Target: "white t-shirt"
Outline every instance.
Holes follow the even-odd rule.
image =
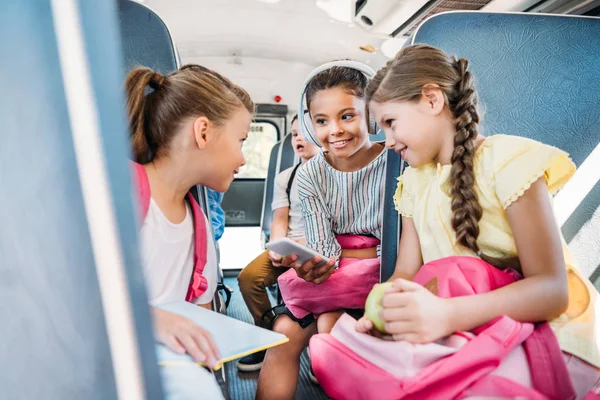
[[[287,237],[293,240],[304,239],[305,235],[304,228],[304,221],[300,206],[297,182],[297,175],[302,166],[297,171],[296,176],[292,184],[290,192],[290,201],[288,201],[287,190],[288,183],[292,172],[295,166],[280,172],[275,179],[274,191],[272,205],[272,210],[274,211],[279,208],[289,207],[288,232]]]
[[[180,224],[174,224],[168,220],[153,199],[151,199],[148,212],[141,229],[141,237],[142,259],[144,274],[150,304],[154,306],[174,301],[180,301],[185,300],[193,270],[194,250],[194,223],[193,216],[190,206],[186,203],[186,217]],[[196,304],[206,304],[212,300],[217,284],[217,260],[213,241],[208,239],[207,254],[207,262],[203,272],[208,282],[208,289],[196,300]]]

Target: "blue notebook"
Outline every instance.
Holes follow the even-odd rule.
[[[285,335],[273,332],[206,309],[184,301],[180,301],[157,306],[162,309],[188,318],[204,329],[211,333],[220,353],[221,357],[215,369],[220,369],[224,363],[240,358],[253,353],[283,344],[290,341]],[[196,364],[192,357],[186,354],[182,355],[174,352],[163,345],[157,345],[157,358],[160,366]]]

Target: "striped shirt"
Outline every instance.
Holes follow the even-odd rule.
[[[335,169],[327,162],[323,153],[319,153],[298,170],[297,174],[300,203],[305,222],[305,229],[307,246],[328,257],[335,256],[338,260],[341,255],[341,247],[334,236],[342,234],[371,235],[381,239],[382,223],[382,210],[384,194],[384,180],[386,161],[386,152],[384,148],[377,157],[362,169],[351,172],[343,172]]]

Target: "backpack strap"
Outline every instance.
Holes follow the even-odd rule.
[[[535,388],[551,399],[572,399],[576,398],[576,392],[573,386],[565,360],[557,338],[548,322],[542,322],[535,325],[535,329],[531,336],[524,343],[524,349],[527,356],[530,368],[532,380]]]
[[[188,193],[187,200],[191,206],[194,223],[194,238],[195,242],[194,247],[194,269],[190,281],[190,283],[186,297],[186,301],[192,302],[205,292],[208,287],[208,282],[203,273],[207,260],[207,241],[209,240],[206,227],[207,219],[198,203],[196,201],[192,193]]]
[[[194,222],[194,254],[193,259],[194,267],[190,279],[190,283],[186,297],[186,300],[192,302],[206,291],[208,287],[207,279],[202,275],[207,261],[207,239],[206,218],[199,205],[190,191],[187,197],[187,201],[190,205]],[[139,215],[140,217],[139,224],[141,228],[148,213],[151,198],[151,194],[149,180],[146,172],[143,166],[137,163],[132,163],[133,174],[136,185],[139,208]]]
[[[290,197],[292,185],[295,178],[296,173],[298,169],[301,165],[301,163],[298,163],[293,169],[289,179],[288,182],[286,190],[287,195],[289,204],[291,205],[291,201]]]
[[[442,398],[449,399],[458,398],[463,391],[494,370],[511,351],[526,340],[532,333],[534,329],[533,324],[521,323],[513,320],[503,315],[480,328],[480,332],[457,352],[450,356],[429,365],[417,374],[405,380],[403,387],[406,395],[416,399],[425,398]],[[441,382],[448,383],[442,386]]]
[[[132,162],[133,178],[136,180],[135,185],[136,189],[140,215],[139,226],[143,225],[143,223],[148,213],[150,202],[151,195],[150,188],[149,180],[146,171],[142,165],[134,162]]]

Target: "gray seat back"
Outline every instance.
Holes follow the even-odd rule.
[[[398,245],[401,229],[401,219],[394,206],[393,197],[396,191],[397,185],[397,179],[401,174],[403,170],[404,164],[400,156],[392,150],[387,150],[387,155],[384,192],[383,219],[381,247],[381,266],[380,279],[383,283],[388,280],[394,272]]]
[[[261,240],[264,246],[270,239],[270,228],[273,218],[271,205],[273,198],[275,179],[278,173],[279,150],[281,146],[282,142],[280,141],[273,146],[270,155],[267,176],[265,182],[263,200],[263,205],[261,221]]]
[[[600,22],[598,18],[528,14],[495,14],[475,12],[454,12],[434,16],[422,24],[414,34],[411,43],[426,43],[440,48],[447,52],[469,60],[471,69],[477,80],[477,86],[484,115],[483,130],[485,135],[504,133],[528,137],[560,148],[568,152],[577,165],[581,166],[597,147],[600,141],[600,83],[598,66],[600,62]],[[563,233],[575,255],[582,271],[598,285],[600,258],[600,186],[596,180],[586,186],[589,192],[562,226]],[[397,247],[390,245],[383,252],[395,254]],[[391,204],[393,192],[388,190],[385,204]],[[384,265],[384,271],[388,271],[390,265]],[[394,177],[389,177],[388,184]]]
[[[137,66],[146,66],[165,75],[175,71],[178,67],[178,61],[175,48],[169,30],[158,15],[140,3],[129,0],[118,0],[121,32],[123,40],[123,46],[125,74]]]
[[[278,164],[277,173],[281,172],[295,165],[295,154],[292,143],[292,139],[293,139],[291,134],[287,134],[284,138],[280,147],[279,152],[278,158],[279,158]]]
[[[137,224],[132,195],[122,88],[123,79],[117,17],[113,2],[73,2],[73,15],[66,12],[64,3],[47,0],[24,0],[3,3],[0,19],[0,53],[4,56],[0,65],[0,131],[3,135],[0,150],[0,222],[0,309],[2,353],[0,376],[3,399],[114,399],[127,393],[118,389],[128,385],[139,386],[114,365],[125,360],[140,366],[140,375],[130,369],[124,371],[140,378],[142,394],[133,398],[162,399],[162,393],[155,354],[154,340],[138,251]],[[133,342],[126,342],[126,352],[118,352],[114,346],[124,339],[123,332],[133,333]],[[90,182],[88,173],[99,174],[101,181]],[[100,196],[103,210],[92,207]],[[74,39],[79,39],[82,46],[75,49]],[[99,190],[99,197],[94,197],[92,187]],[[116,320],[115,315],[123,312],[125,317]],[[98,118],[77,119],[90,114]],[[126,301],[116,292],[127,293]]]

